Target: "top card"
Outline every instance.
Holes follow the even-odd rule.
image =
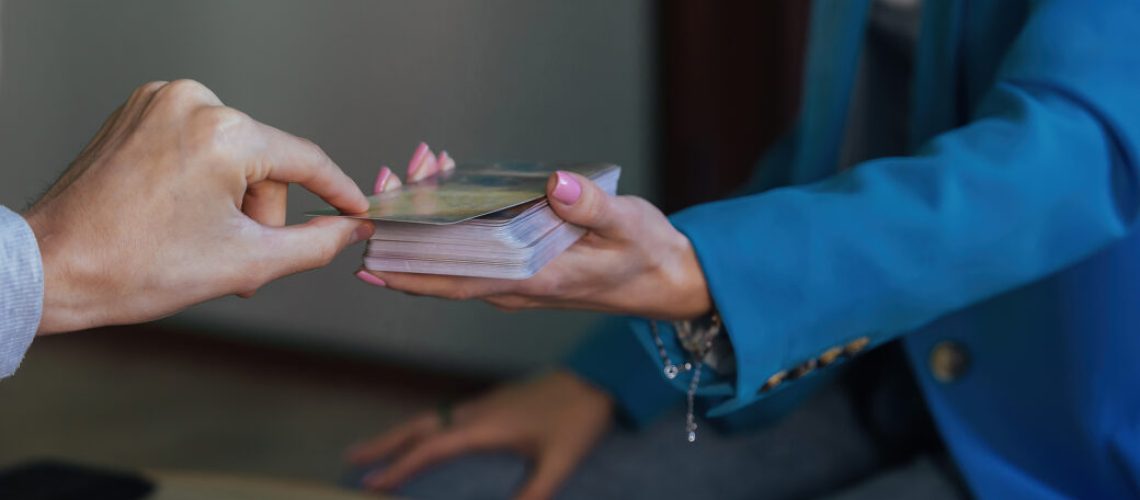
[[[548,176],[557,170],[571,171],[592,179],[620,167],[606,163],[552,163],[496,162],[460,164],[452,171],[436,175],[392,191],[369,197],[370,205],[368,212],[359,214],[343,214],[331,208],[309,212],[307,216],[340,216],[381,221],[441,225],[454,224],[544,198]]]

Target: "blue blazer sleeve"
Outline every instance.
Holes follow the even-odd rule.
[[[795,383],[760,392],[767,379],[857,338],[868,337],[872,346],[920,326],[944,314],[1043,277],[1080,260],[1131,231],[1140,209],[1137,163],[1140,141],[1140,8],[1136,2],[1057,2],[1038,3],[1005,57],[1000,72],[966,125],[933,138],[912,157],[878,159],[824,181],[699,206],[673,216],[672,222],[691,239],[735,349],[738,370],[734,380],[711,380],[706,393],[721,396],[729,384],[732,397],[709,414],[723,414]],[[635,327],[645,347],[652,347],[643,321]]]

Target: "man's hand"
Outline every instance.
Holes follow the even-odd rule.
[[[587,178],[568,172],[558,172],[550,177],[547,188],[549,202],[554,211],[566,221],[586,228],[588,233],[531,278],[519,281],[403,273],[359,271],[357,276],[371,283],[414,294],[435,296],[459,300],[479,298],[506,310],[533,308],[583,309],[630,314],[663,319],[690,319],[707,313],[713,308],[704,276],[689,239],[674,228],[658,209],[643,199],[630,196],[610,196]]]
[[[444,422],[437,413],[424,414],[369,441],[353,447],[348,456],[350,462],[361,465],[384,459],[389,465],[365,477],[364,487],[374,490],[391,490],[430,465],[472,452],[494,450],[514,451],[534,461],[530,478],[516,494],[521,499],[550,498],[609,427],[612,421],[613,403],[607,394],[585,383],[569,372],[558,371],[534,381],[506,387],[456,408],[451,423]]]
[[[345,246],[369,238],[373,226],[351,219],[319,218],[294,227],[284,227],[288,183],[299,183],[345,213],[363,212],[369,204],[357,186],[314,144],[258,122],[224,104],[208,89],[195,81],[151,82],[139,88],[106,122],[63,176],[25,215],[38,240],[44,264],[45,294],[40,333],[52,333],[157,319],[202,301],[229,294],[248,296],[272,279],[325,265]]]

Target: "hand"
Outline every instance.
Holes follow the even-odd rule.
[[[561,218],[589,230],[584,237],[527,280],[506,280],[388,272],[360,271],[357,276],[371,283],[418,295],[429,295],[459,300],[481,299],[506,310],[533,308],[583,309],[631,314],[663,319],[691,319],[708,313],[712,306],[705,279],[691,244],[685,235],[676,230],[658,209],[643,199],[630,196],[610,196],[588,179],[574,173],[558,172],[549,179],[547,190],[550,205]]]
[[[341,218],[318,218],[292,228],[284,226],[288,183],[299,183],[344,212],[363,212],[369,204],[357,186],[314,144],[258,122],[223,104],[209,89],[194,81],[167,82],[153,82],[140,87],[106,122],[63,176],[25,215],[38,240],[44,264],[45,294],[40,334],[68,331],[104,325],[140,322],[166,316],[195,303],[228,294],[252,295],[258,288],[275,278],[325,265],[345,246],[368,238],[372,225]]]
[[[608,395],[588,385],[569,372],[559,371],[531,382],[502,388],[481,398],[455,408],[451,426],[445,427],[437,413],[424,414],[369,441],[353,447],[347,456],[351,463],[362,465],[386,458],[390,465],[365,477],[365,487],[374,490],[391,490],[429,465],[475,451],[508,450],[516,452],[534,461],[531,475],[516,495],[521,499],[550,498],[611,424],[614,405]]]

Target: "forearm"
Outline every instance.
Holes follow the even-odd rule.
[[[18,367],[36,332],[41,317],[44,290],[42,265],[37,242],[33,233],[22,217],[0,206],[0,378],[12,375]]]

